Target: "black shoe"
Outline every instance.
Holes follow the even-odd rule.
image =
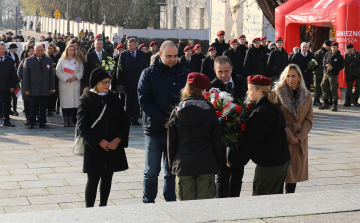
[[[9,115],[15,115],[15,113],[14,112],[10,110]]]
[[[142,124],[137,121],[132,121],[132,125],[138,126],[142,126],[140,125]]]
[[[9,122],[4,122],[3,126],[11,127],[15,127],[15,125],[14,125]]]
[[[49,127],[45,124],[39,124],[39,128],[45,129],[49,129]]]
[[[56,114],[60,114],[60,112],[58,111],[56,111]]]
[[[321,106],[323,104],[319,102],[314,102],[313,105],[316,106]]]
[[[34,129],[34,125],[29,125],[28,129],[30,130]]]
[[[355,104],[354,102],[354,106],[360,106],[360,104],[356,102]]]
[[[54,114],[52,112],[48,112],[48,116],[53,116]]]
[[[17,111],[12,111],[14,112],[14,116],[18,116],[19,115]]]

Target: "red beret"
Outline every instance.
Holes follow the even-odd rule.
[[[254,38],[252,42],[254,43],[255,42],[260,41],[260,38]]]
[[[184,52],[188,50],[192,50],[191,46],[186,46],[183,51],[184,51]]]
[[[247,78],[248,84],[258,85],[263,86],[268,86],[272,84],[272,83],[271,79],[267,78],[267,77],[260,75],[251,75],[253,76],[248,76]]]
[[[208,89],[210,86],[210,81],[209,79],[206,75],[199,73],[192,72],[194,73],[190,73],[187,78],[187,82],[188,84],[192,84],[196,87],[202,89]]]
[[[266,40],[267,38],[267,36],[264,36],[260,38],[260,41]]]
[[[222,30],[217,32],[217,36],[220,36],[225,35],[225,32]]]
[[[337,43],[339,42],[335,42],[331,43],[331,46],[337,46],[337,48],[339,44]]]
[[[233,39],[231,40],[230,40],[229,44],[237,43],[237,39]]]
[[[124,44],[120,44],[118,45],[117,45],[116,49],[123,48],[125,49],[125,45]]]
[[[284,40],[280,37],[277,37],[275,41],[276,44],[278,41],[284,42],[282,41]]]
[[[216,47],[211,47],[208,49],[208,53],[209,52],[213,50],[216,50]]]
[[[246,39],[246,36],[245,35],[241,35],[239,38],[239,39],[244,38]]]
[[[147,46],[146,43],[143,43],[139,45],[138,50],[141,50],[142,47],[146,47]]]
[[[157,46],[158,45],[157,41],[152,41],[149,46],[152,47],[153,46]]]
[[[194,51],[200,47],[201,47],[201,44],[196,44],[193,49]]]
[[[97,36],[96,34],[94,38],[96,39],[101,38],[101,35],[103,34],[97,34]]]

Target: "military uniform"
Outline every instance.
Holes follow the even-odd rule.
[[[110,42],[106,42],[107,48],[108,49],[110,54],[113,55],[114,51],[114,45]]]
[[[358,102],[360,91],[360,52],[356,50],[354,55],[346,54],[345,57],[345,70],[347,86],[346,97],[345,106],[350,106],[351,104],[352,90],[354,82],[356,81],[354,96],[354,105],[359,105]]]
[[[89,43],[85,41],[86,42],[81,42],[80,47],[81,45],[81,49],[82,48],[87,51],[88,51],[88,50],[90,47]]]
[[[322,95],[321,82],[322,84],[324,66],[323,65],[323,60],[325,55],[327,51],[323,46],[322,48],[315,52],[315,53],[314,57],[318,64],[317,69],[313,72],[314,74],[315,93],[314,96],[314,105],[316,105],[316,103],[320,103],[320,98]]]

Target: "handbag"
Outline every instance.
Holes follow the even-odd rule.
[[[78,133],[78,123],[76,124],[75,135],[75,141],[73,149],[73,153],[76,155],[82,155],[84,154],[85,146],[85,142],[83,138]],[[104,113],[107,106],[107,104],[105,104],[103,109],[100,115],[96,120],[91,127],[91,129],[100,121]]]

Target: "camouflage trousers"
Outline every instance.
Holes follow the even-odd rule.
[[[321,85],[323,78],[323,74],[315,74],[313,80],[314,80],[315,90],[314,98],[317,99],[319,99],[322,95],[322,90]]]
[[[338,101],[338,87],[339,89],[338,77],[337,75],[333,76],[327,75],[329,74],[324,74],[323,77],[321,85],[322,91],[323,91],[324,101],[328,101],[330,97],[330,94],[333,95],[334,99],[334,103]]]

